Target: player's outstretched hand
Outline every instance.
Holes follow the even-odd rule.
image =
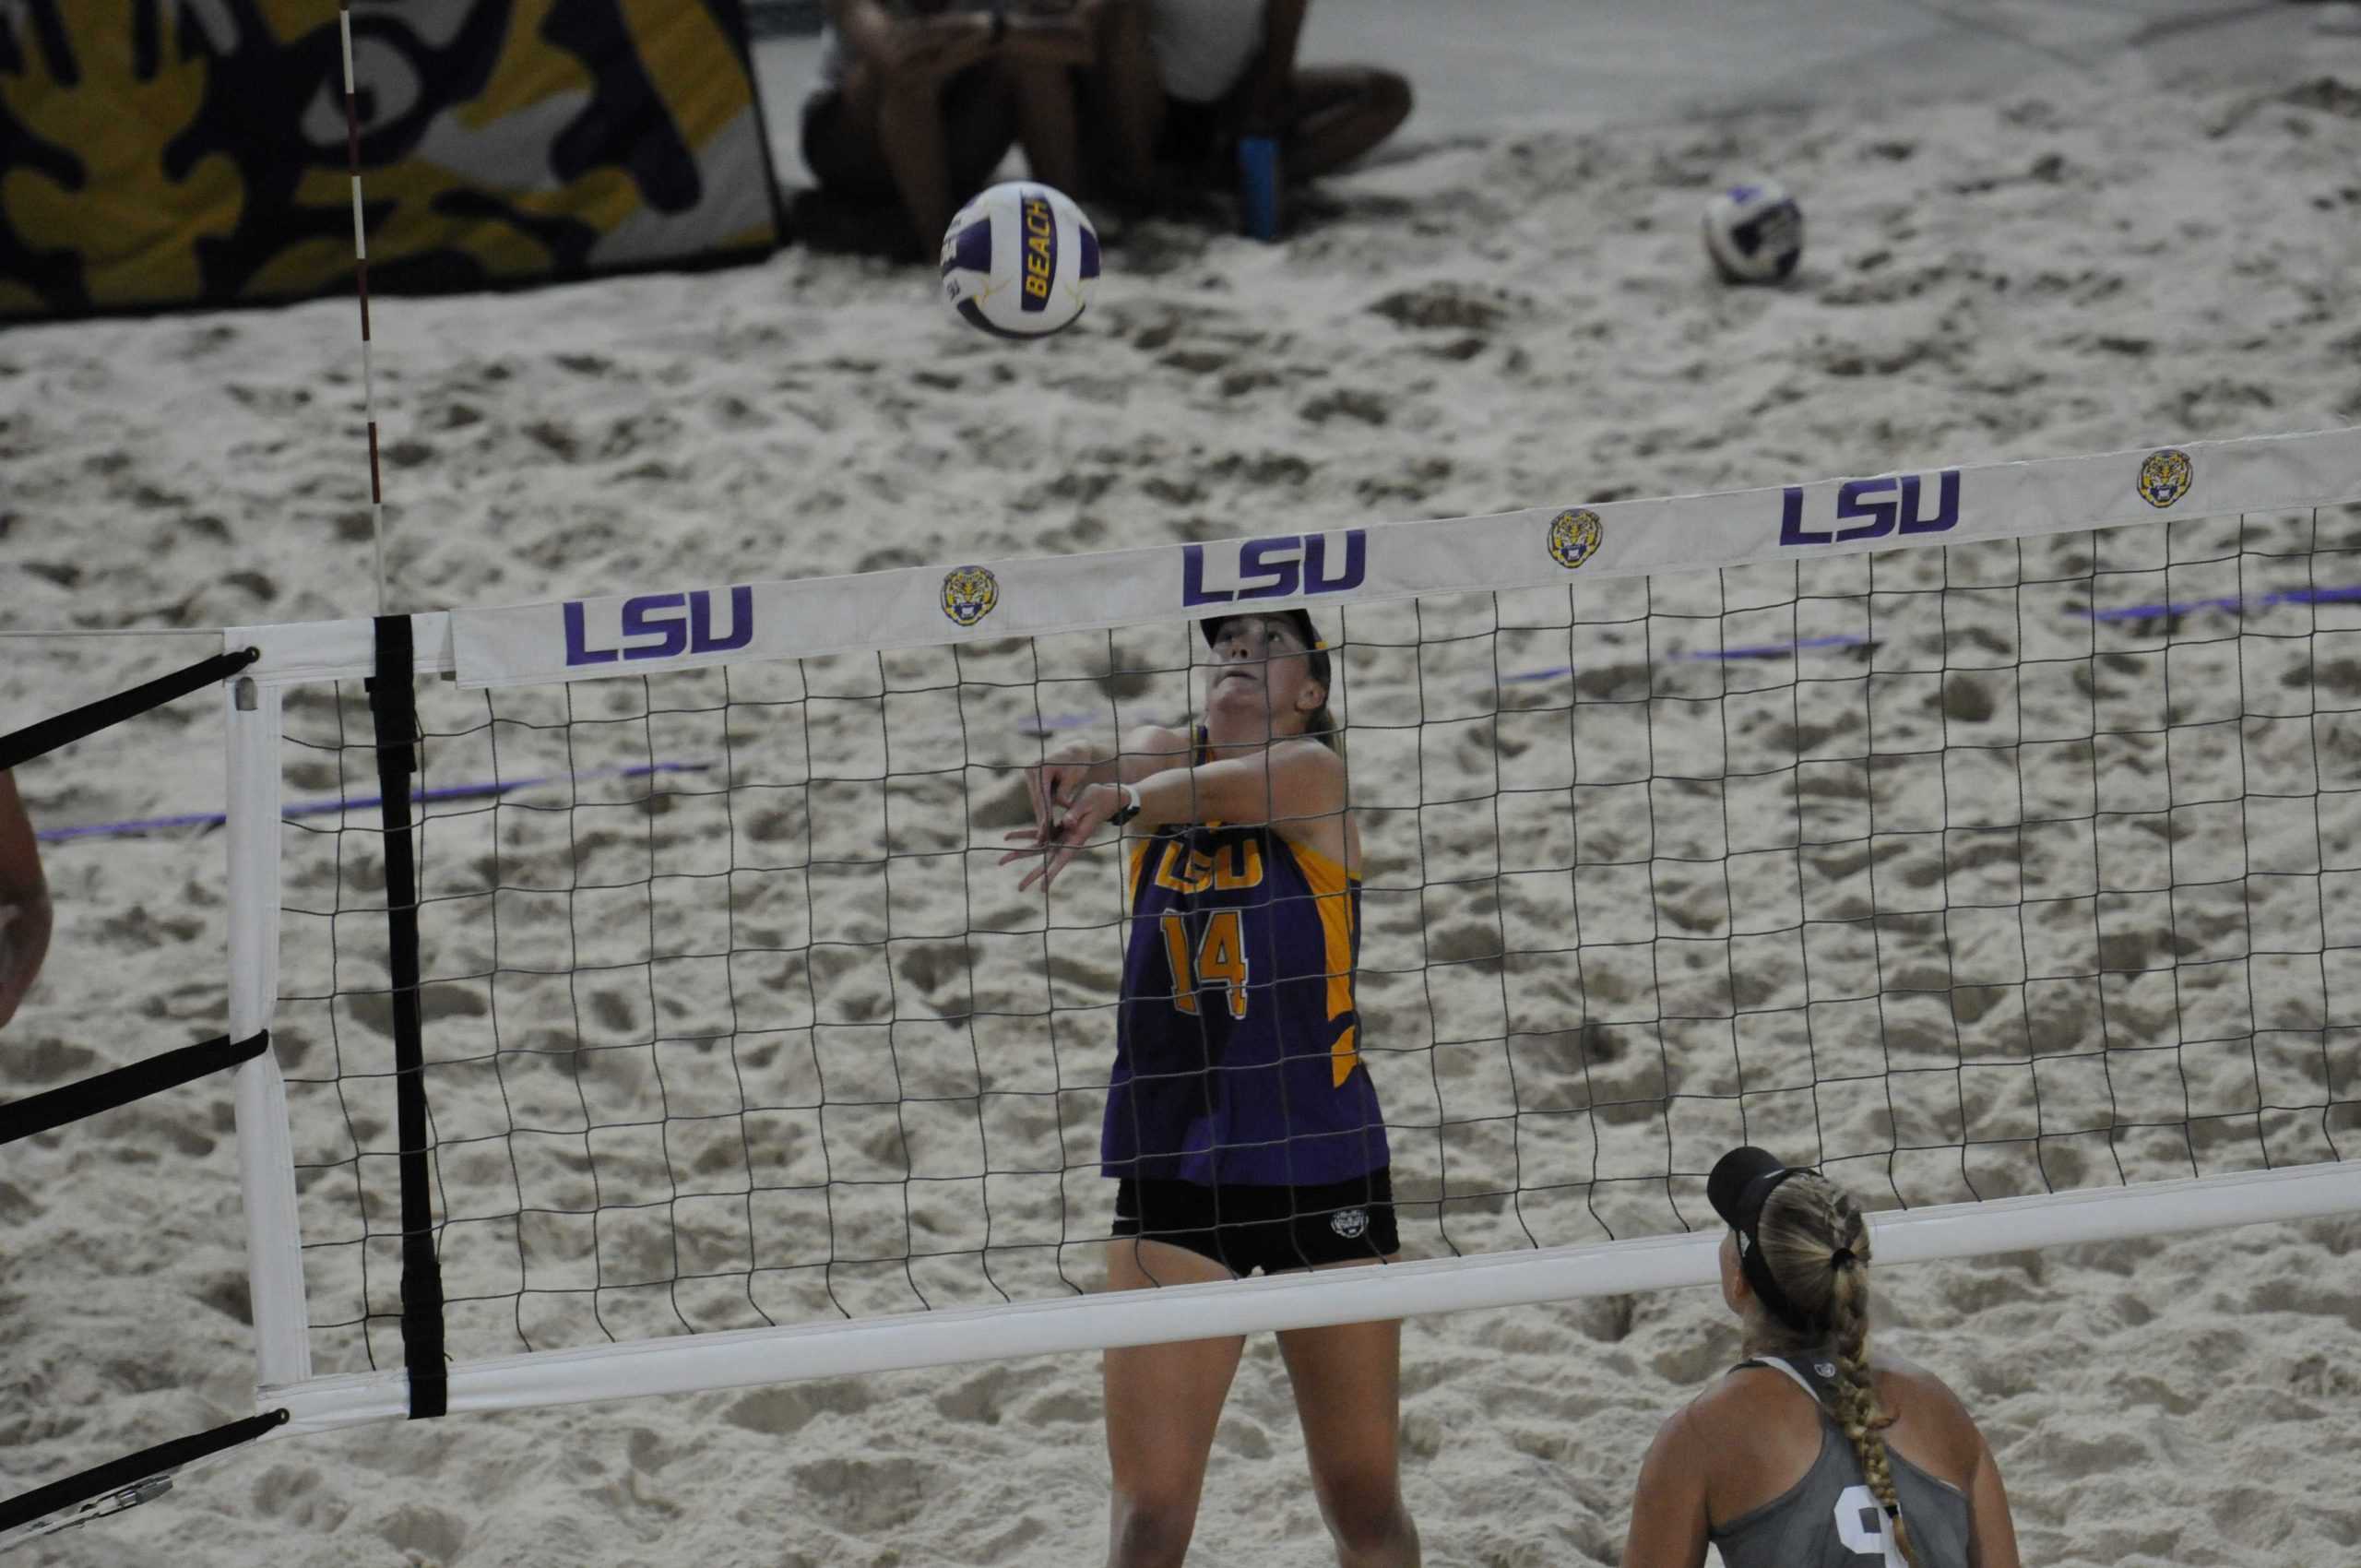
[[[1058,808],[1034,827],[1014,829],[1004,839],[1018,846],[1003,856],[1000,864],[1004,866],[1033,859],[1039,862],[1022,878],[1017,891],[1026,893],[1038,884],[1045,891],[1095,834],[1126,801],[1119,787],[1100,783],[1087,785],[1072,794],[1071,803]],[[1046,797],[1053,801],[1058,797],[1052,792]]]
[[[1074,802],[1076,795],[1090,783],[1095,766],[1083,748],[1075,747],[1025,770],[1036,825],[1045,833]]]

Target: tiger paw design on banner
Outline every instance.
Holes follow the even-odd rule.
[[[765,254],[779,242],[772,175],[735,0],[356,0],[350,18],[372,288],[418,291],[563,279],[658,263]],[[0,318],[293,299],[350,288],[354,259],[341,42],[336,6],[322,0],[134,0],[113,6],[54,0],[0,5]]]

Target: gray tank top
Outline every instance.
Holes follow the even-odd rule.
[[[1899,1547],[1892,1541],[1884,1511],[1867,1484],[1856,1453],[1833,1416],[1835,1366],[1816,1356],[1792,1363],[1782,1358],[1766,1357],[1742,1363],[1783,1372],[1812,1396],[1821,1414],[1820,1451],[1809,1472],[1787,1491],[1710,1533],[1727,1568],[1907,1568]],[[1960,1490],[1925,1472],[1889,1448],[1889,1465],[1901,1511],[1923,1568],[1967,1568],[1971,1509]]]

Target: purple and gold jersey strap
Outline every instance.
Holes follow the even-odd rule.
[[[1303,845],[1281,838],[1277,840],[1290,852],[1312,895],[1322,928],[1327,980],[1325,997],[1330,1024],[1347,1020],[1330,1046],[1333,1084],[1341,1087],[1358,1062],[1357,1014],[1353,982],[1355,962],[1358,881],[1343,865]]]

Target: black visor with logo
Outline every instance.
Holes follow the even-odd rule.
[[[1238,610],[1202,621],[1200,629],[1209,646],[1217,646],[1222,627],[1230,622],[1250,614],[1263,615],[1284,622],[1297,632],[1309,654],[1309,667],[1311,677],[1326,687],[1330,683],[1330,660],[1326,647],[1307,610],[1299,606],[1282,611],[1264,612],[1249,610]]]
[[[1827,1326],[1806,1314],[1792,1302],[1776,1280],[1762,1251],[1758,1231],[1762,1213],[1772,1193],[1790,1176],[1810,1173],[1807,1168],[1791,1168],[1761,1147],[1740,1146],[1722,1156],[1708,1178],[1708,1199],[1715,1213],[1737,1232],[1742,1273],[1750,1289],[1776,1319],[1799,1333],[1815,1334]]]

